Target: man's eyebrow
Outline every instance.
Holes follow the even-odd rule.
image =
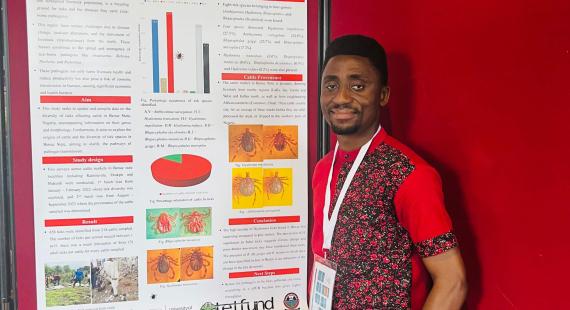
[[[351,80],[358,80],[367,81],[369,80],[369,76],[365,74],[355,73],[357,74],[351,74],[347,77]],[[322,81],[326,82],[331,81],[338,81],[340,78],[336,75],[327,75],[322,77]]]
[[[361,74],[353,74],[349,75],[349,78],[352,79],[367,80],[368,78],[368,76],[364,74],[365,75]]]
[[[338,80],[338,77],[335,75],[325,75],[327,76],[323,76],[322,79],[324,81]]]

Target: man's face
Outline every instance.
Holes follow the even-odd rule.
[[[379,73],[366,57],[347,55],[340,55],[331,58],[324,69],[323,74],[320,99],[321,109],[325,118],[331,127],[334,133],[358,138],[373,134],[379,122],[379,109],[386,104],[388,99],[389,89],[381,84]]]

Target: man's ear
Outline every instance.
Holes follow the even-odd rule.
[[[380,93],[380,105],[381,107],[385,107],[388,103],[390,95],[390,87],[388,86],[383,86]]]

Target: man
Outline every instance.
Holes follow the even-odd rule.
[[[75,284],[79,284],[79,287],[81,287],[82,281],[84,277],[83,269],[79,268],[74,272],[73,280],[72,278],[73,283],[73,287],[75,287]]]
[[[464,301],[466,290],[464,267],[450,221],[444,207],[440,178],[436,171],[409,149],[388,135],[379,122],[379,112],[388,102],[390,93],[385,50],[374,40],[360,35],[351,35],[336,39],[327,48],[322,78],[320,103],[324,117],[336,134],[338,143],[335,151],[328,153],[316,166],[312,183],[314,194],[314,221],[312,241],[313,253],[334,262],[338,266],[334,288],[333,309],[459,309]]]

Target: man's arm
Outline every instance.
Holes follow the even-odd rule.
[[[431,276],[433,282],[433,286],[424,305],[423,310],[435,309],[440,310],[451,310],[460,309],[465,299],[467,291],[467,285],[464,266],[459,249],[457,247],[438,255],[422,258],[423,262]]]

